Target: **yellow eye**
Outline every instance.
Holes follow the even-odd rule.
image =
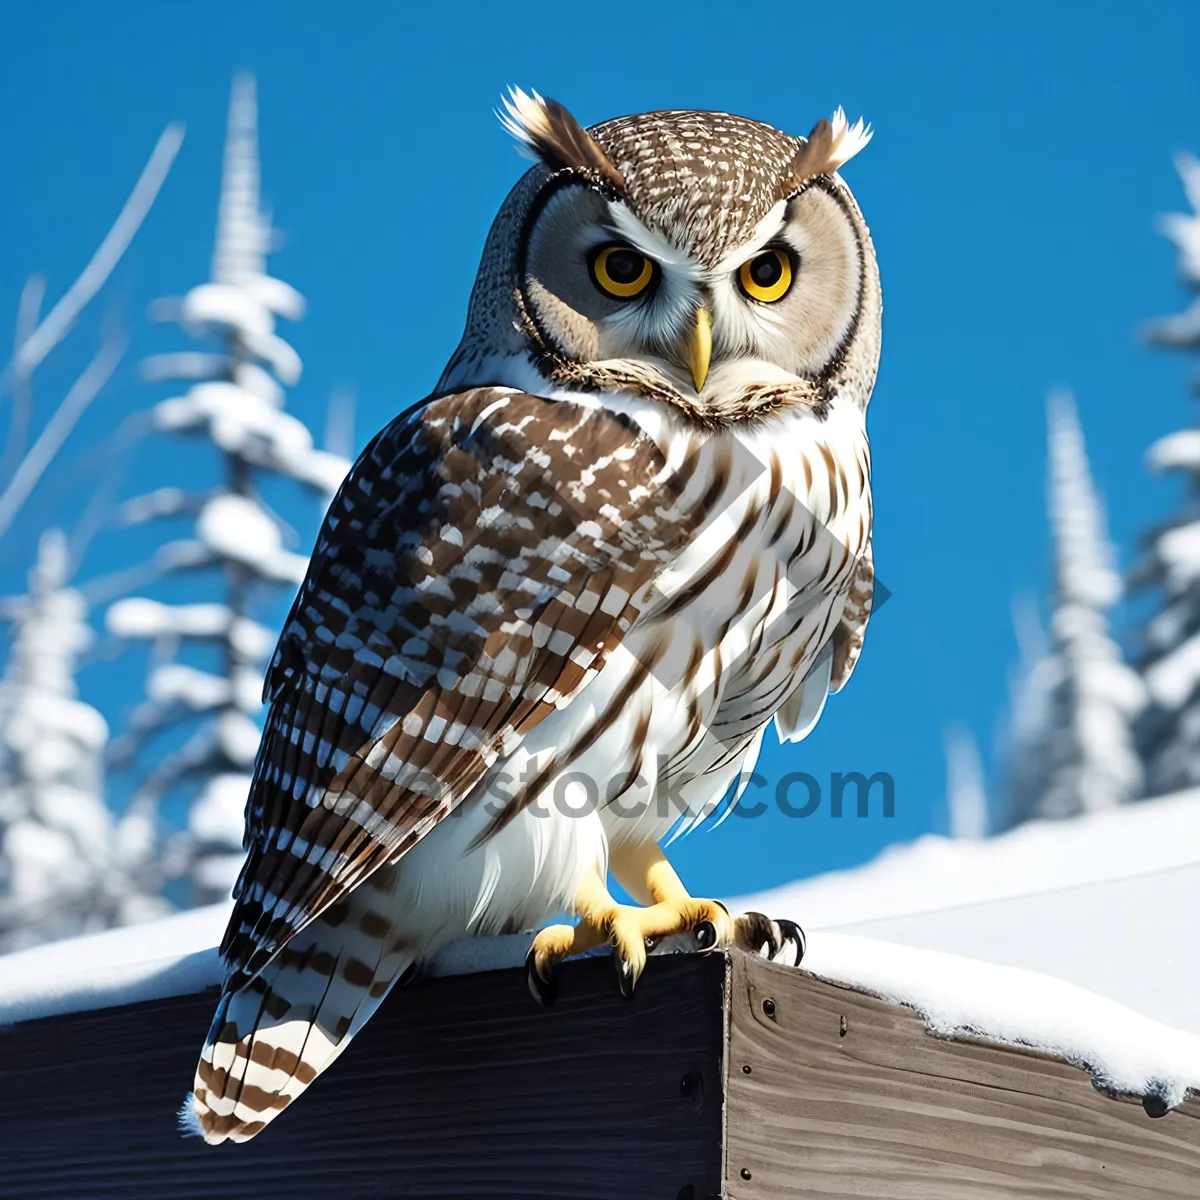
[[[766,250],[742,265],[739,271],[739,281],[742,289],[747,296],[760,302],[769,303],[779,300],[789,291],[792,281],[792,263],[789,255],[782,249],[773,248]]]
[[[637,250],[621,245],[603,247],[591,260],[591,269],[594,281],[601,290],[612,297],[628,299],[638,296],[648,287],[655,275],[652,261]]]

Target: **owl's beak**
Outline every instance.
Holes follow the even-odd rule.
[[[689,363],[692,376],[697,393],[701,391],[708,374],[711,356],[712,340],[711,314],[707,305],[701,305],[697,310],[689,341]]]

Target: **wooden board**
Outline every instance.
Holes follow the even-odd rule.
[[[545,1011],[531,1000],[521,970],[421,982],[392,996],[327,1075],[251,1144],[212,1147],[178,1134],[175,1116],[187,1090],[215,999],[211,993],[41,1020],[0,1030],[0,1197],[144,1200],[255,1196],[361,1198],[466,1196],[672,1200],[715,1197],[720,1188],[721,1082],[725,965],[720,956],[652,959],[632,1003],[618,997],[607,959],[567,964],[558,1005]]]
[[[799,972],[736,954],[730,958],[725,1192],[729,1200],[860,1197],[882,1200],[1048,1200],[1055,1197],[1134,1200],[1200,1196],[1200,1103],[1192,1100],[1164,1117],[1151,1120],[1137,1101],[1117,1101],[1095,1090],[1086,1072],[1049,1056],[986,1042],[949,1041],[929,1036],[916,1012]]]
[[[792,969],[733,954],[652,959],[632,1004],[618,997],[605,959],[567,964],[559,1005],[543,1011],[529,998],[521,970],[419,982],[390,998],[327,1075],[251,1144],[213,1147],[180,1136],[175,1122],[216,997],[206,994],[40,1020],[0,1030],[0,1196],[7,1200],[144,1200],[262,1196],[358,1198],[509,1197],[587,1200],[755,1200],[853,1196],[893,1200],[1030,1200],[1200,1197],[1200,1102],[1152,1121],[1136,1101],[1116,1101],[1097,1092],[1084,1072],[1047,1055],[987,1043],[933,1039],[914,1012]]]

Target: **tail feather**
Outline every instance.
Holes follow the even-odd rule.
[[[378,886],[356,889],[345,902],[320,917],[289,942],[251,982],[221,996],[195,1075],[188,1126],[210,1143],[248,1141],[288,1105],[334,1061],[396,983],[415,965],[413,953],[395,941],[386,915],[386,896]]]

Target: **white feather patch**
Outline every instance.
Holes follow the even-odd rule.
[[[535,91],[530,94],[518,87],[509,87],[509,95],[501,98],[505,111],[495,110],[502,127],[514,138],[522,155],[534,161],[539,161],[535,138],[530,131],[546,125],[544,102],[540,94]]]
[[[609,214],[618,233],[632,246],[647,256],[658,261],[660,265],[672,267],[693,281],[700,282],[707,278],[707,272],[702,264],[669,242],[660,234],[644,225],[621,201],[608,201]]]
[[[833,145],[830,160],[830,170],[835,171],[864,149],[873,136],[873,129],[860,118],[853,125],[849,124],[843,108],[839,106],[831,118]]]

